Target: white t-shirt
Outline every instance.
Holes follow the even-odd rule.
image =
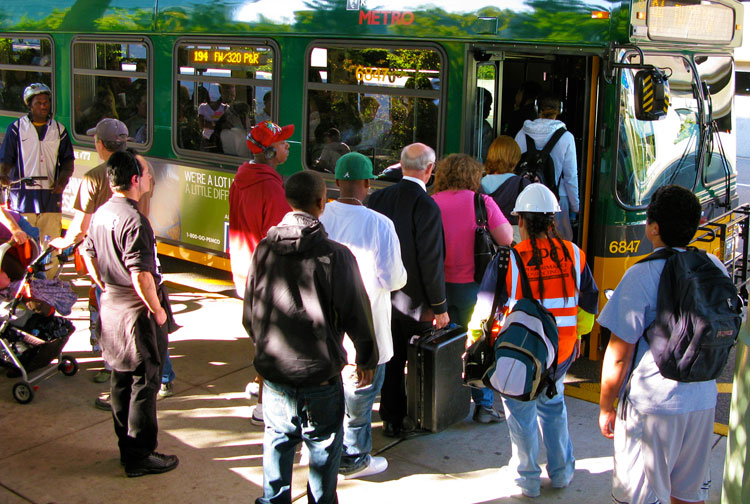
[[[207,121],[209,121],[215,124],[222,116],[228,107],[228,104],[221,103],[217,109],[213,109],[209,103],[203,103],[199,105],[198,111],[198,115],[202,116]],[[213,125],[203,128],[202,134],[204,138],[209,139],[214,131]]]
[[[374,327],[379,353],[379,365],[387,362],[393,357],[393,345],[391,331],[391,292],[400,289],[406,284],[407,276],[401,257],[400,243],[392,221],[381,214],[360,205],[351,205],[334,201],[326,205],[324,212],[320,219],[330,239],[346,245],[355,256],[371,305]],[[349,356],[355,355],[348,339],[344,342]]]

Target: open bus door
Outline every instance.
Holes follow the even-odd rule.
[[[506,135],[515,138],[526,120],[536,119],[535,99],[539,94],[552,93],[562,100],[563,110],[558,118],[574,136],[577,158],[580,211],[574,220],[574,241],[586,252],[591,265],[595,255],[589,250],[589,235],[596,233],[594,207],[589,204],[595,200],[596,176],[594,168],[597,114],[599,98],[600,59],[599,55],[521,53],[483,47],[470,50],[465,109],[468,117],[465,133],[466,142],[465,151],[484,163],[492,139],[500,135]],[[592,358],[598,358],[595,352],[587,354]]]
[[[598,56],[505,52],[499,49],[481,47],[470,50],[465,109],[468,117],[465,133],[465,151],[484,163],[490,145],[497,136],[506,135],[515,138],[526,120],[536,119],[535,100],[541,94],[552,93],[563,102],[563,110],[558,118],[574,136],[576,148],[581,216],[585,217],[587,197],[590,192],[593,155],[593,137],[598,84]],[[585,225],[578,225],[574,231],[574,241],[585,248],[587,239]]]

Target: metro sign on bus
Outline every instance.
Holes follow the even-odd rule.
[[[392,11],[360,11],[359,20],[359,24],[376,25],[409,25],[413,23],[415,18],[414,13],[409,11],[402,12]]]

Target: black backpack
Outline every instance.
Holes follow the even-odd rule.
[[[515,173],[528,180],[533,183],[541,183],[548,187],[559,201],[559,184],[562,178],[562,170],[559,179],[555,179],[555,166],[550,154],[555,145],[567,130],[563,127],[556,130],[550,138],[542,150],[537,150],[534,140],[527,133],[526,138],[527,151],[523,153],[519,162],[515,169]]]
[[[518,216],[512,215],[512,210],[514,209],[517,198],[520,193],[531,181],[526,178],[519,176],[513,176],[504,182],[490,195],[497,204],[500,209],[511,225],[518,225]]]
[[[644,262],[657,259],[667,259],[659,282],[656,319],[646,330],[644,335],[650,346],[656,364],[664,377],[681,382],[707,381],[718,377],[726,364],[731,350],[736,342],[740,327],[742,301],[732,280],[722,272],[703,250],[691,247],[682,253],[667,248],[656,251],[638,262]]]

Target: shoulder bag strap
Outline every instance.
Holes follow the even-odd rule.
[[[534,299],[533,295],[523,261],[520,255],[514,247],[512,250],[518,268],[523,297],[529,299]]]
[[[494,323],[497,310],[499,303],[499,293],[505,282],[509,265],[510,251],[510,247],[500,247],[497,255],[498,257],[498,264],[497,279],[493,298],[493,302],[490,316],[485,322],[487,330],[485,334],[489,334]]]
[[[527,147],[527,152],[531,153],[532,152],[536,152],[537,150],[535,143],[532,137],[527,134],[525,134]]]
[[[675,251],[669,247],[665,247],[650,254],[636,262],[636,264],[658,259],[667,259],[673,255],[674,255]]]
[[[561,127],[556,130],[551,137],[541,152],[542,159],[547,159],[551,155],[551,151],[562,136],[567,131],[565,127]],[[563,170],[561,169],[560,176],[556,182],[556,186],[559,187],[560,183],[563,178]]]
[[[475,214],[476,222],[477,227],[486,228],[488,224],[486,206],[484,201],[481,195],[477,192],[475,192],[474,205]]]
[[[566,132],[566,128],[562,127],[557,129],[553,134],[545,145],[541,152],[542,152],[542,156],[547,157],[550,155],[551,151],[562,136]]]

